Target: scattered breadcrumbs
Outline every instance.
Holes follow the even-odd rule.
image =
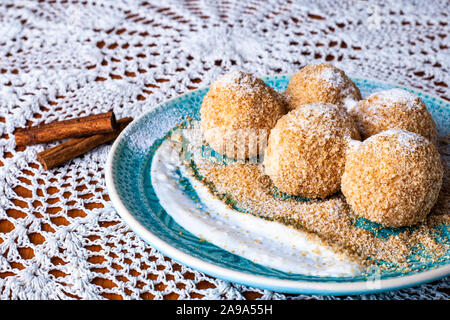
[[[440,138],[438,144],[445,172],[442,189],[438,201],[427,219],[422,223],[411,227],[395,228],[384,228],[380,225],[355,216],[341,193],[336,194],[323,200],[311,200],[288,196],[277,191],[264,171],[261,163],[249,163],[239,160],[219,161],[213,156],[205,154],[205,146],[201,138],[200,129],[182,132],[186,141],[183,145],[183,157],[188,167],[214,194],[232,207],[246,214],[252,214],[268,220],[280,222],[306,232],[314,239],[319,239],[334,250],[364,265],[377,265],[382,269],[410,271],[415,263],[430,263],[442,261],[449,252],[449,242],[446,234],[439,239],[438,235],[443,235],[450,221],[449,209],[450,203],[449,183],[450,177],[450,137]]]

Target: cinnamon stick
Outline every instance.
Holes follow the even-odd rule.
[[[72,139],[69,140],[56,146],[43,151],[37,154],[37,159],[43,166],[47,170],[51,169],[62,164],[67,161],[86,153],[91,150],[100,145],[114,140],[120,133],[134,118],[126,117],[117,121],[117,129],[112,132],[101,134],[97,134],[92,136]]]
[[[15,136],[16,144],[19,146],[31,145],[70,138],[80,137],[103,133],[113,132],[116,128],[116,120],[113,111],[109,111],[109,112],[73,119],[49,123],[27,128],[21,128],[16,130]]]

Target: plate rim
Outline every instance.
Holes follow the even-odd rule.
[[[321,282],[319,281],[291,280],[251,274],[245,272],[233,270],[197,258],[164,241],[144,227],[127,208],[120,198],[114,181],[113,166],[114,157],[121,142],[126,136],[129,129],[140,120],[164,105],[186,95],[201,91],[210,88],[207,86],[188,91],[160,103],[150,110],[144,112],[130,123],[119,135],[115,140],[108,154],[105,167],[105,175],[106,187],[112,203],[117,212],[130,228],[134,232],[143,240],[166,256],[182,264],[206,274],[223,280],[237,283],[257,288],[286,293],[303,294],[338,295],[353,295],[374,293],[411,287],[437,280],[450,275],[450,263],[434,269],[403,276],[396,276],[385,279],[379,279],[372,285],[368,285],[369,281],[336,282],[332,281]],[[412,90],[444,102],[450,104],[444,99],[415,88],[368,78],[363,78],[351,76],[353,78]],[[274,77],[291,77],[293,74],[278,74],[259,77],[264,80],[269,80]]]

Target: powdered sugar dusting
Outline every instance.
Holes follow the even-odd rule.
[[[368,99],[373,99],[377,101],[370,107],[377,109],[377,108],[381,108],[388,107],[395,103],[401,104],[404,108],[409,109],[417,108],[421,106],[418,102],[418,97],[408,91],[397,88],[393,88],[395,89],[386,90],[375,93],[369,96]]]
[[[426,143],[426,139],[421,136],[421,135],[410,132],[405,130],[399,129],[388,129],[390,130],[383,131],[366,139],[367,142],[378,139],[377,137],[391,137],[395,138],[397,143],[393,145],[393,152],[399,152],[406,153],[410,152],[414,150],[421,144]]]
[[[339,90],[345,106],[351,108],[356,104],[357,100],[355,89],[350,84],[348,79],[341,73],[339,69],[333,68],[324,68],[319,75],[320,79],[324,81],[331,88]]]
[[[340,121],[345,117],[337,106],[327,103],[314,103],[302,106],[301,108],[290,111],[299,114],[295,117],[291,117],[289,122],[286,123],[290,130],[298,130],[303,131],[313,130],[321,135],[326,136],[333,132],[330,128],[338,126]],[[318,122],[320,119],[320,123],[326,123],[327,125],[318,126]]]
[[[244,72],[240,70],[234,70],[224,75],[217,79],[213,85],[214,87],[219,86],[235,90],[239,90],[239,92],[245,93],[254,92],[256,83],[257,82],[257,78],[250,74]]]
[[[379,94],[382,98],[405,102],[415,100],[416,96],[410,92],[399,88],[394,88],[392,89],[383,91],[379,93]]]
[[[337,88],[343,87],[346,83],[345,79],[343,78],[341,73],[336,69],[332,68],[327,68],[323,69],[319,76],[323,80],[327,82],[330,86]]]
[[[356,151],[362,144],[362,142],[357,140],[355,140],[349,137],[345,137],[346,145],[347,146],[346,150],[346,154]]]
[[[344,106],[348,113],[349,111],[350,115],[352,113],[356,110],[358,102],[358,100],[357,100],[352,97],[348,97],[344,99]]]

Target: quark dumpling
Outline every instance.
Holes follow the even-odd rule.
[[[387,227],[399,227],[412,225],[424,220],[437,200],[442,183],[443,171],[439,154],[435,145],[421,135],[403,130],[398,130],[391,129],[372,136],[357,146],[349,150],[342,179],[341,189],[347,201],[356,215],[379,223]]]
[[[348,77],[343,71],[329,64],[313,64],[306,66],[294,74],[291,79],[285,92],[290,110],[294,109],[302,105],[321,102],[335,104],[340,106],[348,103],[353,104],[362,98],[359,90],[355,84]]]
[[[390,90],[381,91],[370,95],[365,99],[358,102],[353,108],[349,108],[348,112],[353,116],[359,127],[361,135],[366,138],[383,131],[390,129],[401,129],[420,134],[434,143],[436,143],[437,131],[434,121],[426,106],[419,97],[405,90],[395,88]]]
[[[302,106],[289,112],[280,119],[270,133],[264,159],[265,172],[279,190],[290,195],[295,195],[310,198],[324,198],[336,192],[340,189],[341,178],[344,171],[346,147],[348,142],[352,139],[360,139],[357,127],[350,116],[340,107],[326,103],[316,103]]]
[[[212,84],[202,103],[200,111],[201,119],[201,127],[204,138],[214,150],[231,158],[243,159],[250,158],[263,153],[269,132],[275,125],[277,121],[286,111],[286,103],[282,95],[267,85],[260,79],[250,74],[239,71],[233,71],[218,79]]]

